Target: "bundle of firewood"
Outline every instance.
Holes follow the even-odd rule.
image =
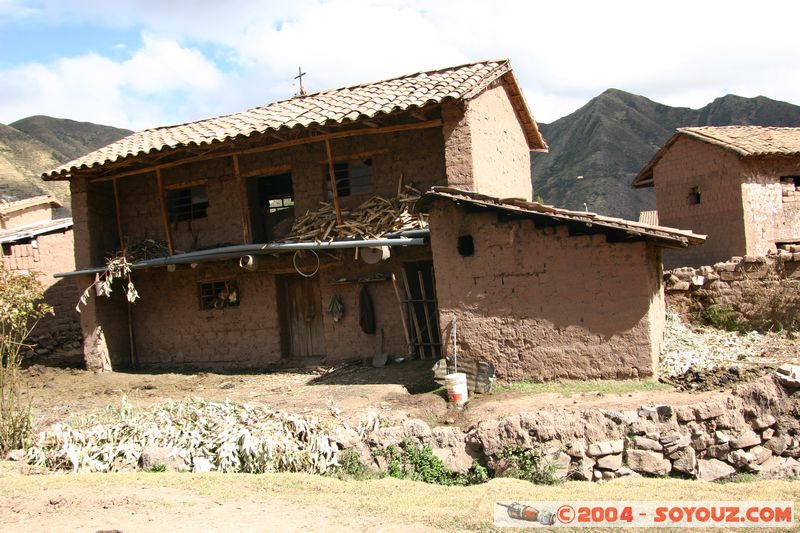
[[[406,186],[400,195],[391,199],[376,196],[371,198],[352,210],[342,210],[342,225],[337,224],[335,208],[328,202],[320,202],[321,208],[314,211],[307,211],[304,215],[297,217],[290,233],[286,240],[297,241],[313,241],[320,242],[343,238],[375,239],[392,232],[427,228],[427,215],[411,213],[411,208],[420,196],[420,192],[410,186]]]
[[[134,240],[135,239],[126,239],[125,249],[117,253],[117,256],[125,256],[129,262],[143,261],[156,258],[165,257],[169,255],[167,246],[165,242],[146,238]]]

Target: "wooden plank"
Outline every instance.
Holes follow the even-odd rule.
[[[164,190],[174,190],[188,188],[202,185],[206,185],[208,183],[208,179],[197,179],[189,181],[176,183],[166,184],[163,186]]]
[[[427,303],[424,303],[423,307],[427,328],[428,338],[431,344],[435,345],[431,327],[432,325],[431,318]],[[427,297],[422,270],[417,270],[418,280],[420,284],[420,289],[423,299],[427,300]],[[439,358],[439,350],[432,349],[432,356]]]
[[[107,181],[113,179],[150,172],[159,169],[169,168],[199,161],[228,157],[233,154],[242,155],[260,153],[329,140],[359,136],[390,133],[438,127],[443,124],[442,118],[422,122],[375,128],[370,128],[329,133],[301,138],[243,150],[228,150],[186,158],[176,161],[154,165],[145,168],[122,172],[107,176],[98,177],[91,180],[93,182]]]
[[[421,329],[418,320],[414,304],[410,304],[410,312],[415,330],[417,341],[419,348],[420,358],[424,358],[423,346],[424,340],[421,333]],[[413,298],[412,297],[405,268],[401,268],[401,273],[402,272],[406,295],[409,301]]]
[[[113,192],[115,204],[115,217],[120,249],[124,252],[126,248],[126,244],[124,238],[121,220],[121,211],[117,183],[116,179],[112,181],[113,187]]]
[[[409,356],[411,356],[413,352],[413,348],[410,337],[407,323],[405,315],[405,310],[407,309],[407,305],[404,306],[404,303],[400,295],[395,274],[391,273],[391,279],[395,294],[398,301],[400,312],[400,316],[407,345],[407,351]]]
[[[250,218],[247,213],[249,213],[246,190],[240,171],[239,159],[237,154],[233,154],[232,158],[234,174],[237,184],[239,192],[240,209],[243,237],[243,244],[251,244],[251,235],[252,235]]]
[[[163,182],[161,173],[161,169],[156,169],[157,185],[163,224],[164,226],[167,245],[169,255],[173,255],[174,251],[172,233],[169,221],[167,210],[165,192],[163,186]]]
[[[330,141],[326,138],[325,145],[327,154],[329,178],[331,185],[334,208],[336,213],[336,219],[339,226],[343,224],[341,209],[339,203],[338,190],[335,177],[334,165]]]

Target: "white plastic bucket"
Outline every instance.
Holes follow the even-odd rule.
[[[453,373],[445,376],[445,382],[449,401],[458,405],[463,405],[467,403],[468,399],[467,375],[463,373]]]

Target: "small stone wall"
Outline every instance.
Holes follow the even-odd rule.
[[[377,429],[366,434],[363,442],[346,444],[356,447],[364,461],[379,470],[386,468],[386,459],[373,451],[400,444],[406,438],[431,446],[433,452],[451,471],[466,473],[476,460],[501,476],[505,467],[502,453],[509,448],[528,450],[538,449],[557,466],[555,477],[599,481],[622,476],[672,476],[712,481],[729,477],[738,472],[762,473],[771,477],[800,475],[800,393],[784,387],[773,375],[739,386],[730,394],[723,394],[688,405],[658,405],[623,411],[592,409],[575,411],[559,410],[542,410],[512,415],[500,420],[482,421],[466,430],[451,426],[430,427],[423,420],[409,419],[398,426]]]
[[[768,329],[775,326],[771,321],[800,316],[800,245],[786,245],[775,255],[734,257],[727,261],[697,268],[687,267],[676,268],[664,273],[665,293],[668,307],[684,315],[725,306],[736,312],[739,320],[755,327]]]

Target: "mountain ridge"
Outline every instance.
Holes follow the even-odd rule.
[[[69,183],[62,181],[45,181],[40,178],[42,173],[115,141],[131,133],[129,130],[91,123],[38,115],[16,121],[8,125],[0,124],[0,197],[8,200],[21,199],[44,194],[52,194],[62,202],[64,207],[57,211],[56,216],[68,216],[70,211],[70,196]]]
[[[605,91],[574,112],[551,123],[538,125],[550,147],[549,154],[532,154],[532,181],[535,195],[556,206],[580,210],[584,209],[622,218],[637,219],[639,211],[655,209],[655,194],[653,188],[632,190],[630,184],[635,176],[679,127],[742,124],[769,126],[800,126],[800,106],[759,96],[752,98],[730,95],[719,97],[699,109],[669,106],[619,89],[612,88]]]

